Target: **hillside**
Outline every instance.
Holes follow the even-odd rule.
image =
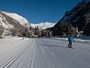
[[[2,11],[0,11],[0,36],[5,37],[3,36],[16,35],[22,34],[25,30],[25,28],[29,26],[29,22],[23,17],[15,13],[11,13]]]
[[[58,35],[62,34],[63,30],[62,32],[62,29],[64,26],[66,29],[64,30],[67,30],[67,28],[69,25],[72,25],[74,27],[78,27],[79,32],[80,31],[83,31],[85,35],[90,35],[90,0],[83,0],[77,4],[74,8],[69,11],[67,11],[62,19],[60,19],[54,27],[54,34]]]

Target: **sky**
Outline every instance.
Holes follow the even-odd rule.
[[[50,22],[55,23],[61,19],[64,15],[66,11],[70,10],[81,0],[0,0],[0,11],[5,11],[13,13],[16,13],[24,17],[31,23],[35,24],[43,22]]]

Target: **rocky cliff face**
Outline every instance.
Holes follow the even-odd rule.
[[[78,27],[78,29],[79,31],[84,31],[84,34],[86,34],[86,35],[90,35],[90,0],[83,0],[75,6],[72,10],[68,11],[65,13],[64,17],[61,20],[58,21],[58,23],[54,26],[54,35],[56,33],[58,36],[62,32],[61,30],[62,30],[62,27],[66,27],[67,28],[68,25],[72,25],[73,27]],[[58,33],[57,31],[59,31]],[[57,33],[56,32],[57,32]]]

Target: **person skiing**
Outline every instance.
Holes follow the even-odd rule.
[[[69,43],[68,46],[70,48],[72,48],[72,43],[74,40],[74,38],[71,34],[68,38]]]

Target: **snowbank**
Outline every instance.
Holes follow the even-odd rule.
[[[77,42],[89,43],[90,43],[90,39],[87,39],[86,37],[84,38],[75,38],[74,41]],[[55,37],[57,38],[53,38],[51,39],[58,40],[68,41],[68,38],[59,38]]]
[[[18,41],[23,40],[23,37],[13,36],[5,36],[5,38],[1,39],[0,40],[7,41]],[[24,40],[27,40],[29,38],[24,38]]]

